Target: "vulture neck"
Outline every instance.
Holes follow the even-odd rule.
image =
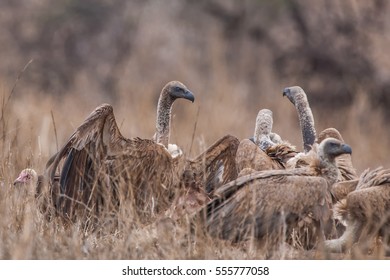
[[[323,177],[327,180],[329,189],[334,183],[336,183],[339,176],[339,172],[340,172],[335,162],[335,158],[329,156],[319,151],[319,167],[322,177]]]
[[[295,99],[295,106],[298,113],[299,120],[302,133],[304,148],[305,153],[309,152],[316,139],[316,133],[314,125],[314,118],[307,99],[305,94],[298,94]]]
[[[160,96],[158,103],[157,111],[156,132],[155,138],[156,142],[163,145],[167,148],[169,148],[168,147],[170,132],[171,111],[174,100],[167,92],[163,92]]]
[[[257,146],[261,146],[259,145],[263,142],[271,142],[270,138],[270,134],[272,130],[272,121],[270,120],[263,119],[258,116],[256,120],[256,124],[254,134],[254,141]]]

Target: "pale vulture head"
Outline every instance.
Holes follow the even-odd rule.
[[[26,186],[29,188],[35,188],[38,182],[38,175],[35,170],[28,168],[23,170],[22,170],[18,177],[15,180],[13,184],[15,185],[13,186],[19,186],[21,185]]]

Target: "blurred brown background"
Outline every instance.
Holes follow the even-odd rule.
[[[104,102],[112,104],[119,124],[125,136],[149,138],[154,134],[157,101],[160,90],[169,80],[180,80],[196,95],[195,104],[180,100],[175,104],[171,142],[179,144],[186,153],[192,156],[225,134],[232,134],[242,139],[252,135],[258,109],[268,108],[274,111],[274,131],[301,149],[302,143],[295,109],[282,94],[283,87],[300,85],[307,93],[314,115],[318,132],[327,127],[336,127],[353,149],[353,161],[359,172],[368,167],[389,166],[390,148],[389,131],[390,109],[390,2],[382,0],[365,1],[339,0],[247,0],[243,1],[223,0],[167,0],[163,1],[87,0],[1,0],[0,5],[0,92],[2,99],[0,128],[2,156],[2,172],[16,173],[25,166],[35,166],[41,173],[47,160],[96,106]]]

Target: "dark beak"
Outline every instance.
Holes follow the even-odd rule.
[[[285,88],[283,91],[283,98],[285,96],[289,96],[290,92],[290,89],[289,88]]]
[[[348,154],[352,154],[352,149],[349,145],[345,144],[342,144],[341,149],[343,153]]]
[[[183,94],[182,98],[189,100],[192,102],[196,101],[195,100],[195,98],[192,92],[188,90],[185,90],[184,94]]]

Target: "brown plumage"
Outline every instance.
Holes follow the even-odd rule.
[[[206,219],[206,227],[210,235],[235,242],[253,238],[261,244],[274,245],[282,241],[284,236],[290,236],[294,230],[304,228],[305,224],[309,223],[314,232],[308,239],[306,246],[311,246],[317,240],[318,234],[330,217],[330,186],[337,180],[337,170],[334,159],[341,154],[351,153],[351,148],[337,140],[330,138],[323,142],[319,147],[317,160],[310,167],[290,170],[273,170],[257,172],[238,178],[234,181],[219,188],[214,194],[220,197],[211,201],[204,210]],[[307,236],[311,234],[306,232]]]
[[[346,229],[344,233],[339,239],[325,241],[325,249],[336,252],[343,251],[350,247],[357,241],[362,247],[370,246],[373,239],[379,235],[384,238],[384,243],[389,242],[390,234],[390,169],[378,168],[372,171],[366,170],[361,175],[356,190],[351,192],[343,199],[335,205],[334,214],[335,218],[339,219],[346,225]]]
[[[221,186],[237,178],[237,170],[235,161],[237,149],[240,141],[235,137],[230,135],[226,135],[218,140],[213,144],[204,152],[195,158],[191,159],[185,161],[185,167],[181,179],[181,187],[172,205],[165,216],[176,218],[192,214],[202,207],[214,196],[214,192]]]
[[[57,207],[63,216],[73,219],[76,213],[84,213],[96,216],[105,209],[116,209],[122,200],[130,198],[134,203],[137,214],[145,221],[158,212],[166,208],[174,193],[173,186],[177,184],[178,175],[176,171],[179,167],[166,148],[168,144],[170,117],[172,104],[178,97],[194,101],[194,96],[184,85],[175,81],[169,83],[163,88],[158,105],[157,128],[154,140],[136,138],[128,139],[122,136],[114,117],[112,105],[104,104],[95,109],[85,121],[72,135],[67,142],[56,155],[48,167],[49,183],[53,183],[54,176],[61,162],[64,161],[63,166],[60,170],[60,195]]]
[[[282,96],[287,96],[290,101],[295,107],[297,111],[302,134],[305,153],[297,156],[297,158],[289,163],[289,167],[299,167],[307,164],[305,156],[311,149],[315,143],[315,142],[320,143],[327,138],[334,138],[344,142],[344,140],[339,132],[334,128],[328,128],[322,131],[319,135],[316,142],[316,132],[313,115],[306,94],[303,89],[297,86],[285,88]],[[353,167],[351,157],[351,155],[345,154],[336,159],[337,166],[339,167],[340,175],[338,181],[354,180],[358,178],[356,171]]]
[[[207,195],[220,185],[236,178],[235,156],[238,144],[238,138],[228,135],[220,139],[198,157],[192,160],[185,159],[180,152],[177,157],[170,150],[166,136],[169,131],[169,113],[172,102],[165,102],[159,101],[159,108],[164,104],[169,104],[165,111],[158,108],[157,130],[153,140],[135,138],[127,139],[122,136],[117,126],[112,107],[106,104],[97,108],[73,134],[49,165],[48,173],[52,176],[59,166],[60,162],[64,161],[61,171],[61,191],[58,206],[63,215],[72,219],[76,216],[82,216],[83,212],[96,218],[105,210],[114,215],[121,203],[135,201],[131,207],[136,215],[143,222],[149,221],[170,206],[175,196],[180,197],[182,192],[203,194]],[[163,90],[162,96],[167,90],[178,91],[178,81],[167,85]],[[183,97],[192,101],[187,89],[182,85]],[[164,118],[166,125],[160,123]],[[186,202],[186,195],[182,199]],[[181,97],[175,93],[176,98]]]
[[[257,115],[254,135],[253,140],[249,139],[245,139],[241,141],[237,151],[236,161],[238,170],[240,174],[247,173],[249,169],[253,169],[254,171],[258,171],[276,169],[284,169],[287,161],[296,155],[295,148],[290,144],[281,140],[280,136],[272,132],[273,118],[272,111],[265,109],[261,109]],[[245,169],[246,171],[240,172]]]

